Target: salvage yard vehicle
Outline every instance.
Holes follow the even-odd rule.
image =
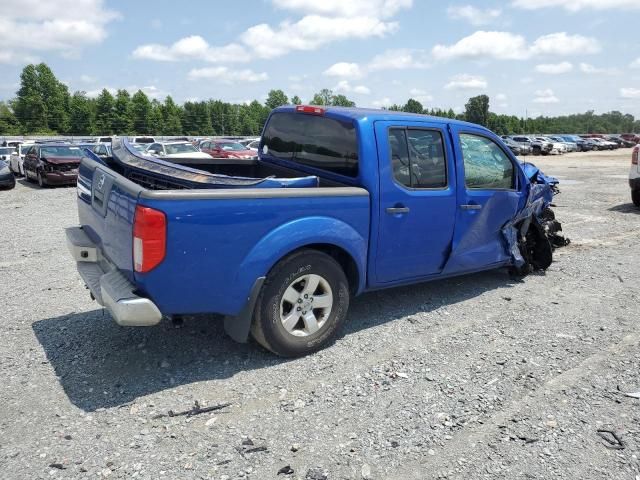
[[[192,143],[185,141],[177,141],[173,142],[158,142],[150,144],[147,148],[146,152],[152,155],[171,160],[176,159],[190,159],[211,160],[212,156],[197,149]]]
[[[12,153],[16,152],[16,147],[0,147],[0,160],[7,162],[11,161],[10,160],[10,157]]]
[[[201,151],[210,155],[214,158],[226,158],[249,159],[256,156],[256,152],[244,145],[238,142],[230,140],[203,140],[199,146]]]
[[[25,155],[23,167],[25,177],[28,181],[37,180],[40,187],[58,185],[72,185],[76,183],[78,172],[78,167],[83,156],[83,150],[79,146],[62,143],[46,143],[42,144],[35,144],[31,146]]]
[[[544,141],[539,141],[534,138],[526,136],[512,136],[508,138],[510,138],[515,142],[522,145],[531,146],[533,155],[546,155],[552,152],[553,146],[552,142]]]
[[[80,226],[66,229],[67,242],[82,279],[98,303],[106,307],[118,324],[128,326],[154,326],[164,317],[215,313],[224,315],[225,330],[235,341],[246,342],[250,334],[263,346],[281,356],[301,356],[329,345],[346,319],[351,297],[363,292],[505,267],[520,275],[551,265],[553,245],[565,244],[555,236],[560,227],[549,207],[558,182],[542,174],[531,164],[522,165],[496,135],[482,126],[453,120],[399,112],[339,107],[291,106],[276,108],[267,119],[257,159],[250,162],[213,163],[203,171],[140,155],[126,140],[113,139],[113,164],[107,165],[91,153],[81,161],[77,189]]]
[[[9,165],[11,171],[16,175],[24,176],[24,169],[23,165],[24,159],[25,154],[34,143],[22,143],[15,146],[16,150],[10,154]]]
[[[0,160],[0,189],[14,189],[16,182],[14,174],[11,171],[7,162],[3,160]]]
[[[629,183],[631,191],[632,202],[636,207],[640,207],[640,173],[639,156],[640,146],[636,145],[632,150],[632,154],[631,165],[629,175]]]

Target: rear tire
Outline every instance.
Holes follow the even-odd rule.
[[[257,300],[251,332],[256,341],[275,354],[285,357],[303,356],[321,349],[333,341],[336,334],[345,321],[349,305],[349,288],[348,281],[342,268],[331,256],[321,252],[307,249],[296,252],[277,263],[268,275]]]
[[[41,172],[39,170],[37,173],[37,181],[40,188],[45,188],[47,185],[42,176]]]
[[[637,207],[640,207],[640,190],[632,190],[631,192],[631,196],[633,204]]]
[[[25,167],[24,172],[24,178],[27,182],[32,183],[33,183],[33,180],[29,177],[27,169]]]

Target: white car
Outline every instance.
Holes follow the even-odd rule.
[[[554,140],[548,137],[534,137],[538,140],[543,142],[547,142],[552,144],[552,148],[550,152],[548,153],[555,154],[563,154],[567,152],[567,146],[563,143]]]
[[[130,137],[130,143],[147,144],[151,144],[156,142],[155,138],[152,136],[132,136],[134,137]]]
[[[150,144],[146,149],[146,153],[155,156],[170,159],[178,159],[182,158],[187,159],[205,159],[209,160],[213,158],[212,156],[197,149],[194,145],[189,142],[180,141],[178,142],[158,142]]]
[[[24,168],[23,164],[26,151],[32,147],[34,143],[21,143],[15,147],[14,151],[10,155],[9,162],[9,168],[14,174],[24,176]]]
[[[629,183],[631,190],[631,195],[633,203],[636,207],[640,207],[640,171],[639,158],[640,146],[636,145],[632,151],[632,157],[630,170],[629,175]]]
[[[10,158],[11,154],[16,151],[16,147],[11,146],[8,146],[4,147],[0,147],[0,160],[4,160],[8,165]]]

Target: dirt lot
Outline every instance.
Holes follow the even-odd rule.
[[[88,297],[64,245],[63,227],[76,224],[75,188],[39,189],[20,181],[15,190],[0,193],[0,478],[97,478],[344,479],[503,478],[640,479],[640,400],[619,393],[640,391],[640,336],[638,298],[640,211],[631,206],[627,178],[630,150],[532,159],[546,172],[564,180],[555,210],[573,244],[558,252],[549,271],[517,281],[500,271],[365,295],[355,300],[344,335],[328,350],[299,360],[280,360],[253,344],[239,345],[226,338],[219,322],[189,319],[180,330],[167,323],[148,329],[120,328]],[[232,405],[215,413],[169,417],[166,412],[188,410],[197,399],[204,407],[228,402]],[[598,429],[614,430],[622,440],[625,449],[617,450],[597,434]],[[277,473],[288,465],[295,473]]]

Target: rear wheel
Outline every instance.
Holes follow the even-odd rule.
[[[633,204],[637,207],[640,207],[640,190],[632,190],[631,193],[632,200]]]
[[[254,338],[264,347],[280,356],[292,357],[305,355],[321,349],[330,343],[339,329],[345,321],[349,304],[349,291],[347,279],[340,265],[330,256],[322,252],[311,250],[302,250],[287,257],[278,263],[268,275],[258,299],[251,331]]]
[[[28,170],[25,167],[24,172],[24,177],[26,181],[31,183],[32,181],[32,179],[30,178]]]

